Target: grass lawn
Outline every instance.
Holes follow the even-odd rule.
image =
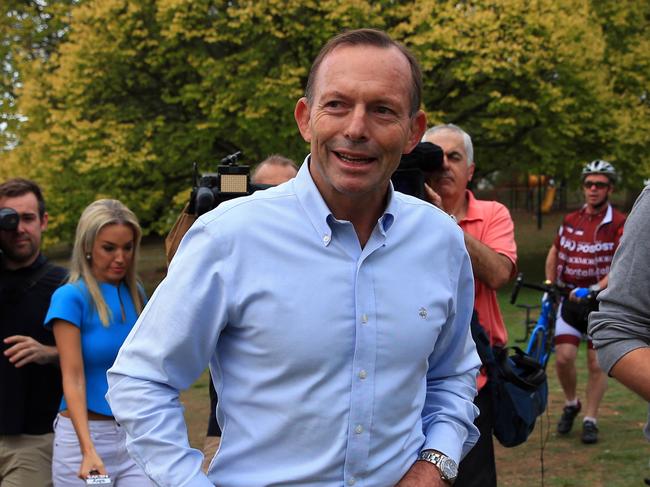
[[[508,449],[497,446],[497,461],[500,486],[542,485],[541,474],[542,456],[544,468],[544,486],[621,487],[643,485],[643,476],[650,476],[648,462],[650,451],[641,431],[646,415],[647,405],[610,378],[609,387],[602,405],[599,418],[600,442],[595,445],[582,445],[579,440],[580,424],[578,419],[573,431],[567,437],[557,437],[555,426],[562,408],[563,397],[554,372],[554,361],[552,357],[548,367],[550,389],[547,413],[537,425],[530,439],[524,445]],[[519,270],[524,271],[528,281],[542,281],[545,257],[562,215],[558,214],[546,215],[543,228],[538,230],[533,216],[525,212],[515,212],[516,237],[519,250]],[[207,384],[208,376],[205,372],[192,387],[182,393],[181,399],[184,406],[190,442],[194,447],[201,448],[206,428],[209,405]],[[141,274],[149,295],[165,273],[163,246],[158,240],[144,244],[140,264]],[[511,345],[523,335],[524,311],[509,304],[511,286],[507,286],[499,292],[500,304],[509,329]],[[584,402],[584,386],[586,382],[585,349],[581,346],[578,359],[579,367],[579,393]],[[539,293],[523,289],[518,302],[536,304],[541,299]]]

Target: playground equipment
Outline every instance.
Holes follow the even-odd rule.
[[[528,187],[531,192],[537,189],[538,193],[539,208],[542,213],[546,214],[550,212],[553,206],[555,200],[557,188],[553,179],[545,175],[528,174]],[[543,193],[543,200],[541,197]]]

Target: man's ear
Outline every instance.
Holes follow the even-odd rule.
[[[298,126],[300,132],[303,138],[307,142],[311,142],[310,114],[310,107],[306,98],[307,97],[303,97],[298,100],[294,112],[294,116]]]
[[[427,121],[426,118],[426,114],[422,110],[418,110],[416,114],[411,117],[410,125],[410,134],[407,147],[405,149],[404,153],[410,153],[421,140],[426,130]]]
[[[41,226],[41,231],[45,231],[47,228],[49,217],[48,213],[46,211],[41,218],[41,223],[40,228]]]
[[[468,168],[468,182],[472,180],[475,169],[475,164],[473,163],[471,163]]]

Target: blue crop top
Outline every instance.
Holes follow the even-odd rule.
[[[52,296],[50,305],[45,320],[45,328],[52,328],[52,320],[59,319],[64,320],[80,328],[82,354],[85,375],[87,410],[112,417],[111,408],[105,398],[108,389],[106,372],[113,364],[120,348],[136,321],[138,316],[128,288],[123,282],[118,286],[106,283],[99,283],[100,290],[111,313],[109,327],[102,324],[89,292],[84,282],[82,280],[59,287]],[[59,410],[68,409],[63,396]],[[122,319],[122,305],[124,310],[125,320]]]

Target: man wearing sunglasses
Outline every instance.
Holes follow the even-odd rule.
[[[546,280],[572,289],[569,298],[563,301],[558,309],[555,336],[556,366],[557,374],[565,396],[565,405],[556,431],[563,436],[571,431],[574,420],[582,408],[577,392],[576,358],[579,344],[586,335],[588,313],[597,309],[596,294],[607,286],[611,262],[623,231],[625,216],[610,205],[609,198],[616,181],[616,171],[612,164],[603,160],[595,160],[586,165],[581,173],[585,204],[580,210],[570,213],[565,217],[554,242],[549,251],[545,264]],[[597,413],[607,385],[607,376],[600,368],[592,343],[588,339],[587,348],[588,380],[586,390],[586,403],[581,440],[585,445],[598,442]]]

